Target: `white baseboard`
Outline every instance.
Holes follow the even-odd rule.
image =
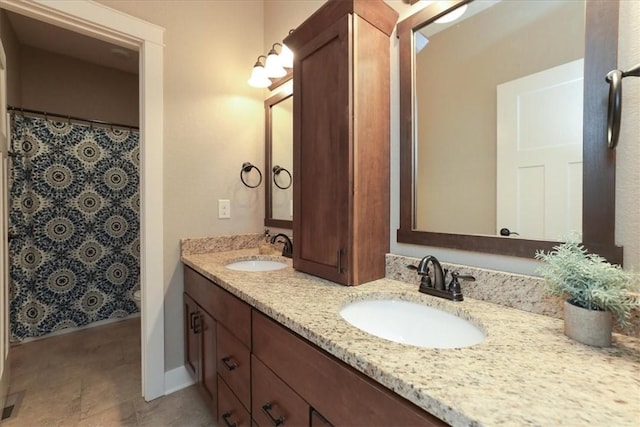
[[[184,365],[166,372],[165,373],[165,395],[168,395],[174,392],[178,391],[191,385],[195,383],[194,379],[191,376]]]

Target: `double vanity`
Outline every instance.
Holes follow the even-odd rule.
[[[418,293],[418,278],[413,284],[385,278],[354,287],[347,287],[293,270],[289,258],[259,255],[257,248],[211,252],[212,248],[183,252],[182,260],[185,265],[185,293],[204,309],[214,298],[231,298],[247,313],[244,321],[218,321],[218,340],[229,334],[240,342],[245,356],[241,357],[214,351],[214,358],[245,364],[247,379],[241,393],[231,392],[233,399],[243,392],[246,397],[242,405],[248,426],[251,418],[257,425],[275,425],[282,413],[296,411],[281,406],[284,398],[276,402],[269,394],[276,386],[263,388],[259,380],[266,377],[285,385],[287,391],[299,400],[303,419],[285,421],[284,425],[309,425],[311,419],[338,425],[486,425],[596,425],[635,426],[640,418],[640,340],[616,334],[613,347],[606,349],[591,348],[572,341],[562,334],[562,320],[517,310],[467,297],[461,302],[453,302]],[[438,349],[400,343],[377,337],[352,325],[341,315],[341,311],[355,302],[373,300],[417,303],[454,316],[483,334],[479,343]],[[222,375],[230,369],[218,359],[218,378],[208,388],[218,387],[220,396],[229,396],[229,385]],[[190,277],[196,277],[203,288],[216,293],[189,295]],[[386,409],[372,421],[366,404],[378,399]],[[218,403],[217,407],[220,426],[234,418]],[[280,269],[261,271],[262,260],[268,260]],[[315,363],[304,369],[296,367],[295,361],[304,362],[310,356]],[[226,267],[235,262],[245,262],[244,271]],[[328,364],[326,370],[316,368],[315,360]],[[331,403],[330,397],[340,397],[341,404]],[[448,324],[438,324],[438,329],[449,330]],[[363,385],[372,395],[356,390]],[[226,303],[221,309],[236,312]],[[394,320],[395,314],[378,320]],[[262,407],[268,403],[273,405],[269,411]],[[184,312],[188,324],[190,313]],[[406,259],[414,265],[418,260]]]

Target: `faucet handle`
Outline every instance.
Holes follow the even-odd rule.
[[[475,281],[475,277],[470,275],[461,275],[456,272],[451,272],[452,279],[448,286],[448,290],[451,294],[453,301],[463,301],[463,297],[462,290],[459,280],[468,281]]]
[[[411,270],[418,270],[418,267],[414,265],[410,264],[409,264],[405,266],[407,267],[406,268],[410,269]]]

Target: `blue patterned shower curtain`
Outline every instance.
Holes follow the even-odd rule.
[[[64,328],[83,326],[100,320],[124,317],[137,311],[132,294],[139,286],[139,132],[105,128],[35,117],[26,117],[12,113],[12,151],[9,185],[10,318],[11,340],[16,341],[45,335]]]

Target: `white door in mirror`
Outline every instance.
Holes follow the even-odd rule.
[[[497,90],[497,231],[505,227],[519,233],[518,238],[552,240],[562,240],[582,230],[582,195],[583,65],[583,59],[574,61],[498,85]]]

